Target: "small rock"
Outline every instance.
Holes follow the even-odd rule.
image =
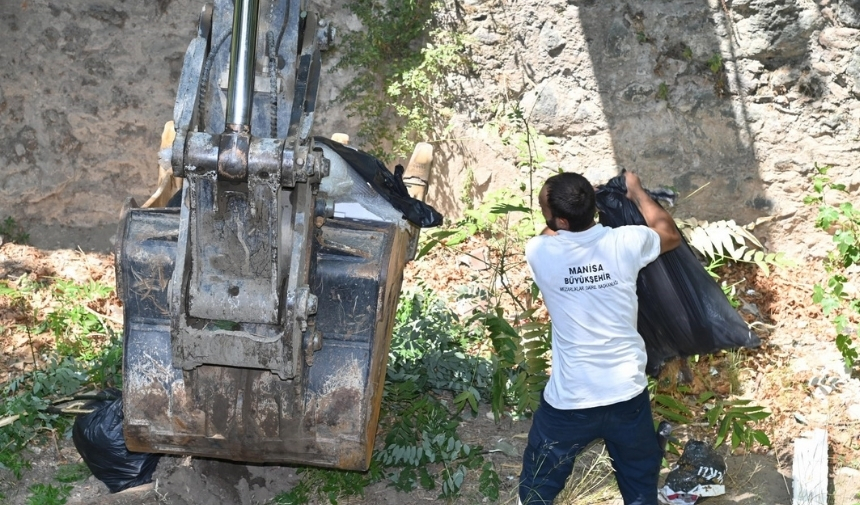
[[[842,1],[837,8],[836,12],[837,18],[843,25],[853,28],[860,28],[860,5],[858,5],[856,1],[852,2]]]
[[[743,301],[741,306],[742,311],[752,315],[758,318],[761,316],[760,312],[756,305],[754,304]]]
[[[466,266],[473,270],[478,271],[488,270],[489,266],[489,252],[487,248],[482,248],[460,256],[458,258],[458,263]]]
[[[832,72],[831,67],[824,63],[819,61],[812,64],[812,68],[818,73],[822,75],[830,75]]]
[[[846,414],[848,418],[854,421],[860,421],[860,404],[853,404],[848,406],[846,410]]]
[[[494,45],[501,41],[502,37],[497,33],[488,31],[485,27],[481,27],[474,32],[473,31],[473,35],[478,42],[485,45]]]
[[[833,388],[829,386],[823,385],[819,385],[813,390],[812,395],[819,399],[823,399],[831,393],[833,392]]]
[[[843,467],[838,469],[835,473],[838,475],[850,477],[854,479],[860,479],[860,470],[848,467]],[[855,483],[858,480],[854,480]]]
[[[513,445],[506,441],[502,439],[497,442],[491,450],[491,452],[500,452],[510,457],[516,457],[520,455],[520,453]]]
[[[457,301],[455,307],[455,311],[459,317],[466,317],[472,314],[480,305],[473,299],[469,299],[465,298]]]
[[[546,51],[552,56],[557,55],[558,52],[563,49],[566,44],[564,37],[550,26],[547,22],[542,29],[539,35],[541,43]]]
[[[832,27],[823,29],[819,37],[819,41],[823,46],[841,49],[853,49],[857,44],[857,40],[860,35],[860,30],[850,28]]]

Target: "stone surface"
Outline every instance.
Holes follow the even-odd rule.
[[[647,185],[672,185],[685,196],[673,212],[681,218],[732,219],[743,224],[765,216],[781,216],[755,230],[772,247],[799,259],[811,257],[816,249],[791,237],[815,238],[811,208],[803,204],[814,163],[834,165],[830,175],[853,184],[860,140],[860,51],[857,28],[851,20],[858,7],[857,1],[789,2],[784,0],[662,1],[526,0],[513,9],[482,0],[471,0],[445,14],[470,35],[467,52],[475,64],[470,73],[446,79],[457,91],[455,103],[437,104],[454,110],[450,131],[440,133],[428,201],[451,218],[460,215],[465,183],[477,201],[497,188],[516,188],[525,180],[519,147],[499,133],[523,132],[504,118],[517,104],[532,127],[539,167],[534,182],[558,169],[581,171],[596,183],[609,179],[621,168],[637,170]],[[0,15],[0,47],[17,49],[0,51],[0,217],[11,216],[32,230],[115,228],[122,203],[129,195],[143,202],[155,188],[160,131],[170,118],[184,52],[195,31],[201,2],[190,0],[109,3],[82,0],[73,7],[35,2],[11,3]],[[356,135],[361,118],[347,116],[337,97],[353,75],[334,68],[339,56],[336,39],[334,49],[326,54],[314,128],[319,134],[348,133],[358,147],[366,147]],[[312,5],[342,33],[363,29],[358,19],[340,1],[318,0]]]

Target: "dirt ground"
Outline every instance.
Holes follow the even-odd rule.
[[[745,318],[759,329],[763,347],[742,353],[740,378],[745,397],[773,412],[764,427],[773,442],[773,447],[724,454],[727,462],[726,495],[700,500],[710,505],[739,503],[781,505],[791,504],[793,439],[814,428],[827,428],[830,444],[829,461],[834,505],[853,505],[860,500],[860,415],[860,381],[851,378],[827,396],[817,393],[808,383],[814,376],[843,375],[828,323],[822,319],[819,310],[809,304],[812,281],[810,270],[796,267],[771,274],[768,278],[751,268],[735,267],[724,272],[724,279],[737,285]],[[92,476],[74,485],[70,504],[261,504],[292,487],[301,478],[293,467],[239,463],[166,455],[160,460],[152,483],[117,494],[110,494],[106,486]],[[112,255],[63,249],[43,250],[6,243],[0,247],[0,278],[13,279],[25,274],[35,278],[58,277],[114,283]],[[468,415],[460,427],[463,442],[483,446],[502,481],[501,503],[515,503],[517,477],[529,421],[506,418],[495,424],[485,409],[473,418]],[[59,465],[81,461],[70,438],[52,432],[45,443],[31,446],[28,456],[34,466],[18,481],[7,470],[0,470],[0,489],[10,505],[25,505],[32,483],[51,483]],[[407,279],[422,278],[427,285],[443,290],[448,286],[473,282],[483,274],[442,250],[421,263],[410,266]],[[6,329],[0,337],[0,381],[5,381],[9,374],[31,369],[33,364],[26,336],[10,330],[10,309],[2,306],[0,322]],[[437,493],[420,491],[405,495],[381,483],[365,488],[365,495],[337,501],[357,505],[435,502]],[[705,370],[705,378],[724,366],[721,357],[702,359],[693,371]],[[485,503],[474,484],[467,483],[457,503]],[[106,319],[118,324],[122,316],[118,299],[98,309]],[[676,430],[679,441],[703,435],[701,426]],[[622,503],[611,490],[592,503],[614,505]],[[726,383],[717,376],[701,386],[719,391]],[[36,346],[49,345],[45,337],[37,336]],[[586,503],[580,499],[569,499],[563,503]]]

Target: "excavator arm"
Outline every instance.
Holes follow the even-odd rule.
[[[322,54],[332,40],[332,28],[303,7],[301,0],[218,0],[203,7],[196,34],[185,55],[173,116],[175,135],[169,155],[174,176],[184,179],[179,207],[137,209],[131,201],[124,211],[117,240],[117,285],[124,304],[124,435],[131,451],[185,454],[253,462],[297,463],[361,470],[369,466],[379,412],[389,346],[404,267],[414,254],[419,228],[441,220],[428,206],[432,223],[406,219],[420,202],[402,194],[393,198],[385,188],[400,188],[404,183],[389,172],[368,172],[368,155],[326,139],[314,139],[313,126]]]

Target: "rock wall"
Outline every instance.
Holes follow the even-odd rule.
[[[543,176],[560,169],[580,171],[597,183],[625,168],[640,172],[646,184],[672,186],[684,195],[674,215],[712,220],[734,219],[742,225],[770,215],[774,220],[756,231],[775,248],[800,258],[821,255],[823,235],[812,232],[811,209],[802,204],[815,163],[834,165],[832,176],[848,184],[856,202],[860,180],[857,152],[860,147],[860,23],[860,2],[784,0],[636,1],[559,0],[517,1],[464,0],[463,20],[474,41],[471,47],[479,72],[460,81],[463,95],[471,99],[471,110],[461,110],[453,137],[466,140],[441,144],[447,161],[440,166],[429,196],[445,210],[454,209],[464,166],[473,166],[478,184],[485,188],[511,187],[520,175],[510,169],[515,153],[485,135],[484,124],[493,119],[493,108],[500,103],[516,103],[539,133],[549,139]]]
[[[0,11],[0,154],[0,214],[10,215],[26,224],[40,223],[85,226],[117,222],[123,199],[130,194],[142,201],[154,189],[157,155],[163,123],[172,119],[173,103],[184,51],[196,30],[196,18],[201,7],[193,2],[99,2],[88,0],[73,3],[24,1],[5,2]]]
[[[811,212],[802,202],[814,163],[835,165],[833,174],[857,194],[860,172],[856,170],[860,131],[860,1],[856,0],[661,0],[449,0],[445,15],[469,35],[468,56],[474,64],[471,73],[448,78],[456,94],[454,129],[439,142],[428,201],[453,218],[463,209],[460,197],[466,190],[479,197],[497,188],[514,187],[527,176],[517,166],[517,151],[499,137],[500,111],[518,107],[536,131],[542,161],[537,180],[559,169],[580,171],[597,183],[625,168],[639,171],[647,185],[673,185],[683,196],[675,216],[735,220],[743,224],[768,215],[775,219],[757,230],[773,248],[799,255],[820,255],[822,235],[812,233]],[[157,153],[162,125],[170,119],[183,54],[195,30],[200,0],[160,0],[153,2],[81,0],[75,6],[27,1],[0,8],[0,171],[0,218],[8,215],[32,228],[40,225],[115,226],[122,202],[128,195],[143,201],[155,187]],[[320,134],[357,131],[357,118],[348,118],[334,98],[350,76],[330,71],[338,58],[336,49],[326,55],[316,128]],[[341,31],[362,29],[340,2],[318,0],[315,7]]]

